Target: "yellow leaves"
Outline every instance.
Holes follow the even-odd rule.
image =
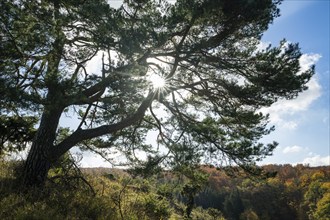
[[[277,185],[281,184],[281,183],[280,179],[276,178],[270,178],[266,181],[271,185]]]
[[[312,181],[321,180],[325,178],[325,173],[322,171],[318,171],[312,175],[311,179]]]
[[[303,174],[299,179],[300,181],[300,185],[303,187],[307,186],[309,182],[309,176],[307,174]]]
[[[325,194],[324,195],[317,203],[317,206],[316,211],[314,215],[315,218],[319,220],[326,220],[330,219],[330,192],[329,192]],[[330,186],[330,183],[329,184]]]
[[[330,193],[330,182],[328,181],[329,182],[325,182],[321,184],[321,188],[325,190],[325,191]]]
[[[259,218],[257,214],[252,210],[250,209],[245,210],[240,216],[240,219],[243,220],[259,220]]]

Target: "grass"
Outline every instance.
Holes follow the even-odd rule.
[[[153,179],[131,178],[129,175],[118,172],[113,175],[105,174],[103,171],[96,174],[85,174],[83,178],[75,178],[74,173],[56,176],[59,172],[58,168],[51,171],[49,175],[49,179],[43,188],[35,188],[22,191],[20,186],[16,179],[16,174],[15,169],[19,166],[19,162],[11,162],[0,159],[0,219],[86,219],[136,220],[157,219],[184,219],[184,212],[185,206],[173,197],[173,188],[165,183],[156,183]],[[213,217],[211,212],[198,208],[192,212],[192,219],[221,219],[219,213],[216,214],[220,217]]]

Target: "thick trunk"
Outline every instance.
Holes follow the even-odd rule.
[[[50,153],[52,149],[56,135],[56,132],[60,116],[62,111],[60,108],[56,110],[45,110],[41,119],[41,122],[37,133],[33,142],[26,161],[25,163],[23,177],[23,184],[26,186],[40,186],[44,184],[49,170],[52,162],[55,160]]]
[[[28,157],[25,163],[24,172],[23,185],[28,187],[31,186],[42,186],[45,182],[51,163],[48,158],[47,154],[47,150],[45,150],[43,145],[35,144],[33,144],[31,149],[29,153]]]

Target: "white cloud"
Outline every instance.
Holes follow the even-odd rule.
[[[316,154],[312,152],[309,152],[308,155],[310,156],[314,156]]]
[[[261,51],[266,49],[270,46],[268,45],[271,45],[271,42],[266,42],[260,41],[258,45],[257,46],[257,51]]]
[[[115,0],[117,1],[113,0],[107,0],[107,1],[111,7],[118,9],[123,3],[123,0]]]
[[[91,155],[85,154],[84,155],[81,161],[80,162],[80,166],[83,167],[112,167],[112,165],[108,162],[104,160],[101,156],[95,154]]]
[[[284,116],[291,116],[297,112],[306,111],[314,101],[318,99],[321,95],[321,87],[317,79],[314,75],[307,84],[308,89],[300,94],[296,99],[290,100],[280,100],[271,106],[267,108],[262,108],[261,112],[270,114],[270,119],[271,123],[284,128],[292,130],[298,127],[298,121],[289,120]],[[300,59],[301,70],[298,74],[302,72],[307,70],[310,66],[315,64],[322,56],[318,54],[304,54]]]
[[[300,60],[299,58],[301,68],[301,72],[303,72],[309,69],[309,67],[315,64],[322,56],[319,54],[309,53],[311,54],[303,54],[300,58]]]
[[[74,158],[78,161],[78,164],[82,167],[112,167],[112,165],[111,163],[107,161],[99,155],[90,151],[82,151],[77,147],[72,147],[74,148],[70,149],[70,152]],[[113,158],[110,158],[108,159],[112,161]]]
[[[285,154],[292,153],[297,153],[302,151],[303,149],[302,147],[295,145],[293,146],[289,146],[284,148],[282,152]]]
[[[86,66],[86,70],[88,74],[97,74],[101,75],[102,63],[102,54],[103,56],[102,52],[98,52],[87,64]]]
[[[317,156],[309,157],[305,158],[302,163],[303,164],[309,164],[311,166],[329,166],[330,164],[330,156],[326,156],[322,157],[319,155],[315,155]]]
[[[287,121],[281,120],[281,126],[286,129],[291,130],[293,130],[297,128],[298,127],[298,123],[294,121]]]

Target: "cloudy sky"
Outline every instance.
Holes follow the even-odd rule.
[[[312,64],[316,64],[316,74],[309,83],[309,90],[303,93],[296,99],[292,101],[280,101],[265,111],[271,113],[271,123],[276,126],[276,131],[263,139],[264,142],[275,140],[279,142],[279,147],[275,150],[274,155],[264,160],[262,163],[275,163],[279,164],[288,163],[296,164],[298,163],[314,165],[330,165],[329,150],[330,152],[329,135],[329,81],[329,11],[330,5],[328,0],[285,0],[281,6],[281,17],[277,19],[274,23],[264,35],[262,41],[271,43],[276,46],[280,40],[284,38],[291,42],[298,42],[304,54],[301,59],[301,65],[304,68]]]
[[[325,165],[330,165],[329,109],[329,42],[329,0],[285,0],[281,6],[281,17],[276,20],[269,28],[262,38],[263,44],[271,44],[275,46],[284,38],[291,42],[298,42],[304,54],[300,59],[302,68],[307,68],[311,65],[316,64],[316,74],[309,83],[309,89],[300,95],[297,99],[289,101],[279,101],[270,108],[262,110],[270,114],[271,118],[271,124],[276,126],[276,131],[261,140],[265,143],[273,141],[279,142],[279,146],[275,151],[273,156],[267,158],[260,164],[266,164],[270,163],[277,164],[308,164],[312,166]],[[81,166],[108,166],[110,165],[91,153],[85,153],[84,158],[81,162]],[[120,4],[120,0],[110,1],[114,4]]]

